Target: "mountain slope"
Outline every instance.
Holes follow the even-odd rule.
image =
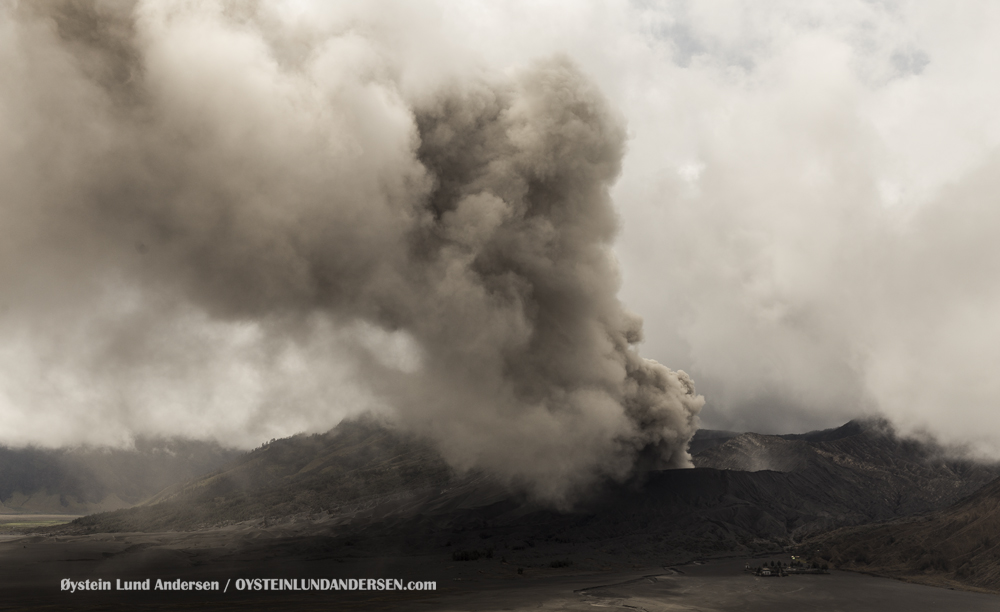
[[[19,513],[84,514],[135,505],[173,483],[185,481],[213,470],[242,455],[242,451],[223,448],[219,444],[176,439],[137,439],[133,449],[88,448],[52,449],[27,448],[15,449],[0,446],[0,514]]]
[[[689,444],[689,453],[695,455],[709,449],[720,445],[731,439],[740,435],[740,433],[736,432],[716,430],[701,429],[696,431]]]
[[[141,507],[85,520],[85,524],[99,524],[106,530],[186,529],[222,523],[264,519],[304,513],[352,513],[376,506],[399,504],[476,478],[457,479],[435,451],[425,444],[397,434],[371,420],[346,421],[327,434],[301,435],[275,441],[251,452],[214,473],[165,489]]]
[[[939,585],[954,584],[1000,592],[1000,480],[996,480],[972,495],[948,508],[916,517],[840,530],[812,540],[807,546],[840,567]]]
[[[800,474],[808,480],[857,497],[854,513],[844,516],[844,524],[880,520],[943,508],[971,494],[1000,476],[1000,466],[949,457],[945,449],[932,442],[899,438],[884,421],[852,422],[836,429],[795,435],[773,436],[750,433],[742,434],[694,456],[695,466],[729,470],[753,471],[770,470]]]

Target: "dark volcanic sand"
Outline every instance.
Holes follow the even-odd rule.
[[[669,567],[629,567],[627,557],[601,571],[582,563],[565,568],[529,567],[519,576],[514,565],[502,563],[498,558],[456,563],[446,554],[381,558],[370,551],[316,545],[323,540],[286,529],[251,529],[237,527],[186,533],[100,534],[85,536],[36,536],[0,542],[0,610],[42,609],[129,610],[477,610],[593,610],[598,607],[654,612],[672,610],[771,612],[775,610],[867,612],[901,610],[912,612],[974,612],[1000,609],[1000,596],[949,590],[844,572],[827,575],[761,579],[742,571],[746,560],[734,559]],[[438,581],[436,593],[366,592],[238,592],[231,585],[227,593],[132,592],[110,591],[68,593],[59,591],[59,579],[140,579],[234,580],[243,577],[395,578]]]

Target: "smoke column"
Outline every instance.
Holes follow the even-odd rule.
[[[79,432],[93,426],[121,439],[144,432],[236,439],[283,424],[316,429],[344,412],[374,406],[408,429],[436,442],[447,460],[460,469],[479,468],[526,486],[542,499],[560,501],[599,477],[625,478],[640,455],[657,467],[690,466],[686,448],[703,402],[687,376],[637,355],[642,323],[615,298],[620,283],[611,246],[618,222],[607,190],[618,174],[626,137],[623,121],[569,61],[555,57],[508,75],[426,75],[398,58],[407,53],[389,34],[340,14],[312,23],[252,3],[154,2],[133,4],[92,2],[6,3],[0,20],[0,180],[5,187],[2,208],[0,355],[0,422],[10,442],[114,441]]]

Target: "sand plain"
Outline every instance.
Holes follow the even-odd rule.
[[[0,610],[345,610],[508,611],[530,610],[591,611],[596,609],[662,611],[693,610],[705,612],[796,610],[800,612],[871,612],[900,609],[915,612],[975,612],[1000,609],[1000,596],[937,588],[836,570],[829,575],[759,578],[742,571],[747,559],[723,559],[680,565],[637,564],[625,553],[599,570],[583,563],[565,568],[527,567],[518,575],[516,565],[495,558],[456,563],[447,554],[385,555],[371,548],[334,545],[305,526],[288,526],[265,529],[235,526],[187,532],[63,535],[36,535],[0,540]],[[437,582],[433,592],[338,591],[240,591],[233,587],[236,578],[394,578]],[[116,581],[150,579],[216,580],[230,584],[226,592],[134,592],[114,590],[70,593],[59,589],[62,578]]]

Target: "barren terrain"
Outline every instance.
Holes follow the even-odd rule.
[[[627,551],[602,559],[580,557],[571,567],[531,567],[518,574],[516,565],[495,558],[456,563],[447,555],[384,556],[366,544],[322,548],[332,527],[311,521],[262,529],[237,526],[191,532],[136,533],[54,537],[37,536],[0,542],[0,572],[4,585],[0,610],[41,609],[119,610],[191,609],[360,610],[593,610],[595,606],[624,610],[671,611],[676,610],[769,612],[774,610],[878,612],[891,609],[934,612],[996,610],[999,596],[929,587],[835,570],[830,575],[759,578],[742,570],[747,559],[721,559],[673,565],[648,563],[646,558],[632,557]],[[106,591],[68,593],[60,590],[59,579],[172,579],[229,581],[256,577],[394,578],[437,581],[437,591],[421,593],[391,592],[246,592],[230,586],[227,593],[132,592]],[[767,558],[790,560],[785,556]]]

